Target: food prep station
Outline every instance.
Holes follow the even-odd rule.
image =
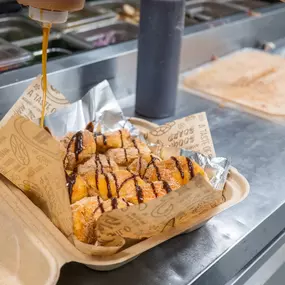
[[[233,164],[249,181],[251,188],[250,196],[239,205],[217,216],[200,229],[190,234],[178,236],[143,254],[135,260],[121,268],[107,273],[93,271],[83,265],[73,263],[63,266],[58,284],[111,284],[118,282],[125,284],[204,284],[218,285],[265,284],[269,285],[280,284],[275,280],[283,280],[285,232],[285,196],[284,185],[285,140],[284,136],[285,126],[250,115],[244,112],[223,107],[211,101],[197,97],[179,87],[175,117],[153,121],[159,124],[194,113],[206,110],[217,154],[231,158]],[[125,16],[119,16],[123,2],[106,1],[102,2],[88,2],[85,10],[71,15],[67,23],[52,30],[49,46],[48,80],[71,101],[79,99],[94,85],[105,79],[109,81],[125,114],[129,116],[137,116],[134,112],[137,48],[138,25],[135,20]],[[285,4],[262,1],[236,1],[190,1],[186,2],[185,21],[185,29],[182,48],[180,70],[182,76],[186,72],[215,58],[246,47],[264,49],[284,56],[285,36],[284,22],[285,14]],[[25,9],[16,13],[2,15],[0,19],[0,61],[4,62],[0,76],[0,112],[1,118],[19,97],[35,76],[41,73],[41,29],[37,24],[27,18]],[[131,2],[132,7],[139,9],[139,2]],[[10,57],[14,61],[8,64]]]

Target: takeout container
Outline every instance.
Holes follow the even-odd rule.
[[[10,274],[18,278],[25,284],[55,284],[59,276],[60,269],[63,264],[73,261],[79,262],[88,265],[90,268],[98,270],[111,270],[119,267],[131,261],[142,253],[167,240],[188,230],[193,230],[214,216],[228,208],[242,201],[249,194],[249,186],[247,180],[234,168],[231,169],[224,191],[225,202],[217,207],[205,212],[179,227],[171,229],[164,233],[151,237],[136,244],[111,256],[105,256],[99,257],[86,255],[77,250],[44,214],[41,210],[34,205],[22,192],[8,181],[2,178],[0,182],[0,220],[3,233],[0,237],[1,256],[0,259],[2,264]],[[17,263],[20,258],[28,262]],[[19,241],[19,247],[15,246],[15,241]],[[29,278],[30,273],[33,277],[33,283]],[[36,269],[40,266],[40,272]],[[10,259],[5,258],[10,255]],[[24,243],[24,247],[20,246]],[[15,237],[12,239],[8,237]]]
[[[170,202],[179,212],[170,221],[174,221],[173,225],[166,224],[160,233],[142,240],[133,240],[129,247],[123,247],[120,251],[108,256],[93,256],[85,254],[73,245],[69,226],[69,215],[64,207],[70,209],[65,184],[65,179],[61,180],[61,173],[54,173],[54,168],[50,160],[56,160],[62,167],[62,161],[54,151],[55,142],[45,130],[41,129],[30,121],[18,116],[13,116],[4,120],[9,122],[1,130],[11,140],[5,141],[11,144],[1,158],[0,169],[3,174],[28,193],[31,198],[35,198],[32,194],[36,194],[39,202],[44,206],[42,211],[18,188],[2,176],[0,182],[0,221],[4,234],[0,236],[0,246],[1,250],[0,263],[0,272],[4,274],[5,282],[12,280],[19,280],[25,284],[55,284],[59,276],[61,266],[67,262],[76,261],[97,270],[111,270],[119,267],[132,260],[142,253],[175,236],[196,229],[217,214],[242,201],[249,194],[249,185],[245,178],[233,167],[230,171],[223,192],[224,202],[213,208],[208,209],[199,214],[188,216],[188,211],[180,212],[182,208],[182,203],[174,203],[175,199],[184,199],[186,194],[188,200],[192,202],[193,190],[203,193],[205,189],[213,190],[209,183],[199,175],[190,181],[191,194],[187,186],[183,187],[164,196],[153,200],[144,205],[144,209],[139,205],[130,207],[129,209],[138,208],[144,217],[146,208],[150,208],[155,204]],[[215,155],[205,113],[200,113],[158,127],[154,124],[140,119],[131,118],[130,121],[145,134],[148,140],[154,142],[157,138],[171,142],[172,147],[162,147],[157,149],[163,157],[169,155],[175,155],[181,150],[175,147],[177,143],[184,147],[189,147],[189,143],[195,143],[201,152]],[[33,106],[33,93],[39,91],[39,78],[37,78],[15,105],[12,111],[8,115],[13,114],[14,110],[21,111],[22,115],[29,117],[31,113],[21,107],[28,99]],[[44,164],[49,171],[42,173],[37,182],[42,186],[36,189],[33,183],[22,179],[26,177],[22,172],[28,169],[28,178],[40,172],[39,163],[36,168],[34,163],[30,163],[33,159]],[[52,106],[56,100],[59,108],[67,102],[62,99],[63,95],[56,91],[53,87],[49,86],[48,101]],[[190,132],[197,134],[193,140],[179,139]],[[15,159],[23,165],[16,170],[11,168]],[[35,104],[32,110],[33,117],[38,116],[38,108]],[[10,156],[8,168],[3,157],[11,155],[11,149],[14,155]],[[54,182],[57,186],[63,183],[65,187],[52,189]],[[108,213],[115,215],[119,213],[115,210]],[[163,212],[163,217],[168,221],[168,215]],[[4,147],[5,137],[0,146]],[[51,221],[44,213],[50,214]],[[38,92],[35,97],[42,96]],[[179,136],[175,135],[179,129]],[[118,211],[122,215],[125,211]],[[103,84],[103,89],[107,86]]]

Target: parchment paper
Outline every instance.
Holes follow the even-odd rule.
[[[97,236],[98,240],[104,242],[105,238],[109,241],[111,236],[120,236],[125,238],[138,239],[147,238],[164,231],[169,227],[175,227],[175,224],[180,224],[181,222],[189,219],[196,214],[202,211],[207,207],[216,206],[222,202],[222,191],[214,190],[210,184],[200,175],[194,178],[186,185],[177,190],[170,193],[160,198],[155,199],[145,203],[129,207],[123,210],[114,210],[110,212],[106,212],[99,218],[97,228]]]
[[[205,112],[202,112],[173,121],[161,126],[150,132],[145,136],[148,142],[156,144],[163,146],[168,146],[187,149],[204,154],[204,155],[214,157],[215,153],[214,147],[206,114]]]
[[[18,115],[13,115],[6,125],[0,129],[0,173],[22,190],[36,205],[40,207],[58,228],[69,238],[72,233],[72,224],[71,213],[62,160],[60,155],[59,144],[46,130],[41,128],[28,119]]]
[[[16,114],[20,115],[29,119],[36,122],[40,119],[41,115],[43,95],[42,86],[42,78],[40,74],[24,92],[20,98],[16,102],[13,106],[0,122],[0,127],[6,124],[10,117]],[[59,109],[68,105],[69,103],[63,95],[52,86],[48,83],[47,93],[47,97],[45,114],[48,115],[55,112]]]

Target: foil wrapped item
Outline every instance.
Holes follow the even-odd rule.
[[[74,132],[84,129],[88,123],[93,122],[95,131],[98,130],[102,133],[109,131],[113,131],[124,128],[129,130],[132,136],[145,140],[143,136],[139,131],[124,115],[114,95],[108,82],[105,80],[94,87],[80,100],[65,107],[46,117],[45,122],[46,126],[51,130],[52,134],[59,137],[64,135],[68,132]],[[221,157],[208,157],[200,153],[186,149],[171,147],[164,147],[150,143],[149,145],[154,153],[165,159],[169,158],[171,156],[179,155],[188,157],[198,163],[204,169],[208,176],[211,184],[215,189],[222,190],[226,182],[230,167],[230,163],[229,159]]]

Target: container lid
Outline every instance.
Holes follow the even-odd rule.
[[[6,68],[9,69],[9,67],[15,65],[23,63],[31,59],[32,58],[32,54],[31,53],[4,40],[0,38],[0,69]]]

